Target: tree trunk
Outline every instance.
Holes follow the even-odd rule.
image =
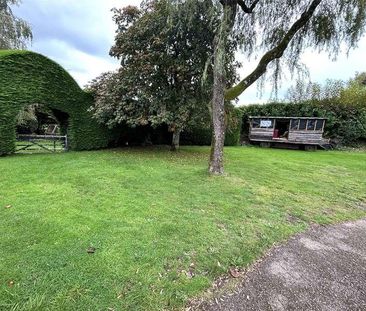
[[[180,137],[181,130],[180,129],[176,129],[173,131],[172,140],[171,149],[169,150],[173,151],[177,151],[179,149]]]
[[[215,36],[214,49],[214,66],[213,71],[214,79],[212,108],[212,121],[213,127],[211,147],[211,153],[209,167],[209,173],[217,175],[221,175],[224,173],[223,162],[223,151],[225,136],[225,108],[224,99],[226,83],[226,60],[227,42],[235,20],[236,10],[236,1],[227,0],[223,6],[223,14],[219,30]]]

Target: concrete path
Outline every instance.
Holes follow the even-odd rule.
[[[234,294],[223,301],[204,306],[203,310],[217,311],[258,310],[325,310],[329,311],[346,310],[366,310],[366,219],[359,221],[326,227],[316,227],[303,234],[298,235],[291,239],[285,244],[276,248],[252,271],[247,273],[242,284]]]

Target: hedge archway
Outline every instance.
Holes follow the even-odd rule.
[[[68,133],[70,144],[70,148],[74,150],[86,150],[102,148],[107,146],[112,137],[112,133],[105,127],[96,122],[88,111],[88,108],[92,105],[93,99],[92,95],[82,90],[71,76],[58,64],[44,56],[30,51],[24,51],[4,50],[0,52],[0,155],[12,153],[15,151],[16,131],[16,116],[22,108],[30,104],[37,103],[62,112],[69,115],[68,126]]]

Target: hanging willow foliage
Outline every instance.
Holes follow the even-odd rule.
[[[30,27],[28,23],[22,19],[15,16],[11,8],[11,5],[19,5],[21,1],[19,0],[0,0],[0,49],[22,49],[26,47],[27,43],[32,40],[32,32]]]

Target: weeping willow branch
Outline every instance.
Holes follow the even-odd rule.
[[[259,1],[260,0],[256,0],[249,6],[247,6],[244,0],[238,0],[237,2],[238,4],[244,12],[249,14],[252,13],[254,9]]]
[[[300,29],[306,25],[313,15],[317,7],[318,7],[322,0],[313,0],[309,7],[291,27],[283,38],[277,46],[265,53],[252,73],[251,73],[238,84],[235,86],[225,91],[225,100],[232,100],[238,97],[242,93],[259,78],[266,72],[268,64],[274,60],[281,58],[284,52],[288,46],[292,39]]]

